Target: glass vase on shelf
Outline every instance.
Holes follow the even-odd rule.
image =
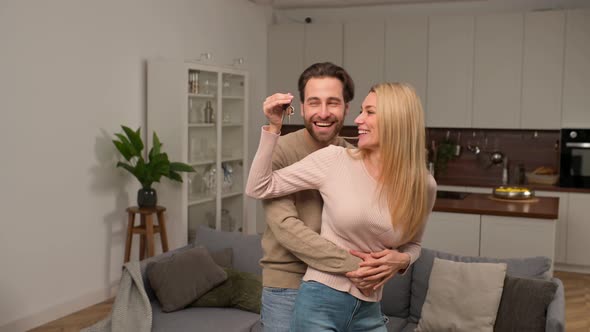
[[[223,231],[228,231],[232,232],[236,230],[235,227],[235,221],[231,215],[230,214],[229,210],[225,209],[221,209],[221,227]]]
[[[199,113],[198,109],[197,104],[193,99],[189,99],[189,123],[193,124],[197,123],[202,122],[199,116],[200,111]]]

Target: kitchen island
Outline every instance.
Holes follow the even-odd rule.
[[[498,258],[512,258],[538,256],[544,256],[554,260],[556,223],[559,209],[559,197],[535,197],[533,202],[513,202],[499,201],[491,198],[491,194],[475,193],[469,193],[456,198],[437,198],[432,212],[427,223],[422,243],[423,247],[460,255],[493,257]]]
[[[556,220],[558,218],[559,204],[559,197],[533,197],[532,202],[524,201],[526,202],[499,200],[493,199],[491,194],[468,193],[463,199],[447,198],[437,198],[433,210],[439,212],[448,212],[500,216],[532,218]]]

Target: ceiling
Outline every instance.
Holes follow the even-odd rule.
[[[248,0],[254,3],[262,5],[269,5],[276,9],[312,8],[332,8],[343,7],[366,6],[378,5],[399,4],[439,3],[462,2],[475,2],[488,1],[486,0]]]

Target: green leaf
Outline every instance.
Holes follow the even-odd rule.
[[[144,150],[144,145],[141,138],[140,132],[140,128],[139,127],[137,131],[134,131],[128,127],[124,126],[122,126],[123,129],[125,133],[129,139],[135,150],[140,152]]]
[[[114,134],[120,139],[121,143],[125,145],[126,148],[132,156],[138,156],[140,155],[140,151],[137,151],[133,145],[126,136],[123,135],[119,133]]]
[[[137,176],[136,173],[136,168],[128,164],[122,162],[118,162],[117,165],[117,167],[119,167],[123,168],[132,174],[132,175]]]
[[[155,155],[159,155],[161,152],[161,147],[162,145],[156,133],[154,131],[153,136],[153,145],[151,150],[150,151],[150,158],[152,158],[152,153],[155,157]]]
[[[133,156],[133,155],[129,150],[127,146],[123,143],[119,141],[113,140],[112,142],[123,157],[128,161],[130,161]]]
[[[173,162],[171,163],[170,164],[170,171],[173,172],[195,172],[194,168],[191,166],[184,163],[177,162]]]
[[[181,175],[175,172],[171,171],[170,172],[168,177],[172,180],[180,182],[183,182]]]

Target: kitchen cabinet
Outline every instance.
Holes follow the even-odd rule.
[[[475,256],[479,255],[480,215],[439,212],[432,212],[429,218],[423,237],[422,246],[427,248],[460,255]]]
[[[590,218],[588,213],[590,205],[590,194],[576,193],[569,193],[568,210],[567,235],[567,254],[566,262],[569,264],[590,266],[590,235]]]
[[[522,51],[524,18],[522,13],[510,13],[493,15],[477,16],[475,20],[475,44],[474,67],[473,102],[473,113],[472,126],[476,128],[520,128],[520,120],[522,73]]]
[[[407,82],[413,86],[421,100],[425,113],[428,112],[426,97],[428,50],[428,18],[424,16],[413,17],[411,16],[400,16],[386,22],[385,29],[385,81],[392,82]]]
[[[559,206],[558,219],[554,222],[556,222],[555,229],[556,227],[555,238],[555,253],[554,255],[556,263],[566,263],[567,243],[567,237],[568,215],[568,199],[569,197],[568,193],[554,192],[550,192],[536,191],[535,194],[536,196],[545,197],[559,197]]]
[[[148,132],[156,131],[170,159],[186,163],[192,166],[197,171],[183,176],[183,183],[162,182],[158,187],[158,193],[160,204],[166,207],[169,218],[175,225],[181,225],[180,240],[186,242],[198,225],[205,225],[215,229],[227,231],[246,231],[244,183],[247,169],[247,154],[248,86],[248,73],[242,70],[162,60],[148,61],[148,110],[147,114]],[[194,79],[197,84],[191,92],[189,81]]]
[[[430,127],[462,127],[469,128],[472,124],[472,110],[474,35],[474,16],[431,16],[429,21],[427,100],[428,110],[426,114],[426,124]]]
[[[349,116],[346,116],[345,125],[354,125],[354,120],[361,108],[361,104],[373,85],[384,81],[384,36],[385,32],[384,23],[380,22],[359,23],[344,23],[344,48],[343,59],[344,67],[354,80],[355,86],[355,97],[350,103]]]
[[[521,121],[521,128],[532,129],[560,129],[561,117],[562,90],[564,45],[565,11],[526,12],[525,17],[522,98]]]
[[[304,68],[304,36],[305,34],[304,25],[300,24],[281,24],[279,25],[270,25],[268,33],[268,83],[267,94],[270,95],[279,92],[285,93],[289,92],[298,97],[297,81]],[[298,115],[292,118],[293,123],[303,124],[302,117]]]
[[[311,65],[318,62],[331,62],[342,67],[342,59],[343,55],[342,51],[343,43],[343,28],[342,24],[319,24],[316,23],[304,25],[304,58],[303,67],[306,68]]]
[[[555,220],[495,216],[481,215],[481,232],[480,255],[485,257],[510,258],[541,256],[549,257],[553,262],[555,247]]]
[[[566,23],[565,62],[563,85],[563,100],[561,125],[565,128],[590,128],[590,9],[567,10]]]

